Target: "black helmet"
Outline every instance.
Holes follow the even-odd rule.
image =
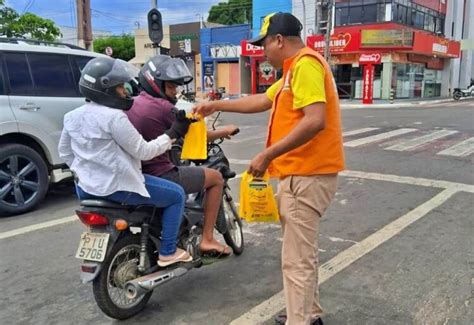
[[[79,83],[79,89],[81,94],[89,100],[108,107],[124,110],[130,109],[133,103],[133,98],[128,95],[124,98],[119,95],[116,91],[116,87],[132,80],[137,76],[138,69],[132,65],[122,60],[108,57],[98,57],[89,61],[83,69]]]
[[[139,81],[144,90],[149,94],[155,97],[158,97],[166,99],[174,104],[176,103],[176,98],[168,97],[165,93],[164,81],[168,81],[180,85],[184,85],[190,83],[193,79],[191,74],[184,61],[178,58],[174,58],[164,55],[156,55],[146,62],[139,72]]]

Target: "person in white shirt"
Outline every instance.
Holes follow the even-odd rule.
[[[163,209],[162,220],[162,236],[158,264],[163,267],[179,262],[190,262],[193,258],[185,251],[176,247],[179,228],[183,217],[185,194],[181,186],[169,181],[141,172],[141,160],[148,160],[169,150],[174,139],[184,136],[191,122],[180,113],[174,124],[162,135],[150,141],[146,142],[130,122],[125,113],[133,105],[133,99],[126,91],[124,84],[136,76],[138,70],[130,64],[124,61],[107,57],[100,57],[90,60],[83,69],[79,83],[79,90],[88,103],[66,114],[64,118],[64,126],[58,148],[60,156],[67,164],[77,177],[76,190],[80,199],[103,199],[129,205],[153,205]]]

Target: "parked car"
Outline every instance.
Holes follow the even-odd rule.
[[[57,148],[63,125],[63,114],[85,103],[79,92],[78,86],[81,70],[89,60],[102,54],[94,53],[72,45],[7,38],[0,38],[0,215],[11,215],[32,211],[44,198],[50,184],[72,176],[58,154]]]

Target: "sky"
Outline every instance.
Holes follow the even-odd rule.
[[[91,0],[92,29],[97,30],[103,30],[112,32],[114,34],[131,33],[138,25],[142,28],[147,28],[146,15],[151,8],[152,0]],[[65,26],[74,27],[77,25],[76,20],[76,0],[5,0],[6,6],[11,7],[21,14],[25,12],[30,12],[42,17],[53,20],[59,26]],[[220,2],[225,2],[225,0],[157,0],[158,6],[163,18],[164,25],[196,21],[200,20],[202,15],[206,21],[209,10],[211,6]]]

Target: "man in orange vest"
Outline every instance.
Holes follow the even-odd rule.
[[[254,156],[247,170],[256,177],[261,177],[268,170],[271,176],[279,178],[277,198],[283,231],[282,260],[282,269],[287,313],[276,317],[276,323],[291,325],[323,324],[321,319],[322,311],[319,301],[318,280],[318,246],[317,242],[320,219],[334,197],[337,186],[337,174],[344,169],[344,159],[338,94],[331,70],[328,64],[320,54],[305,46],[300,34],[303,27],[299,20],[289,13],[274,13],[265,17],[259,36],[249,42],[255,45],[263,46],[266,59],[275,69],[282,69],[284,75],[264,93],[232,100],[199,103],[194,107],[194,111],[203,115],[208,115],[218,110],[245,113],[255,113],[271,109],[267,136],[266,149]]]

